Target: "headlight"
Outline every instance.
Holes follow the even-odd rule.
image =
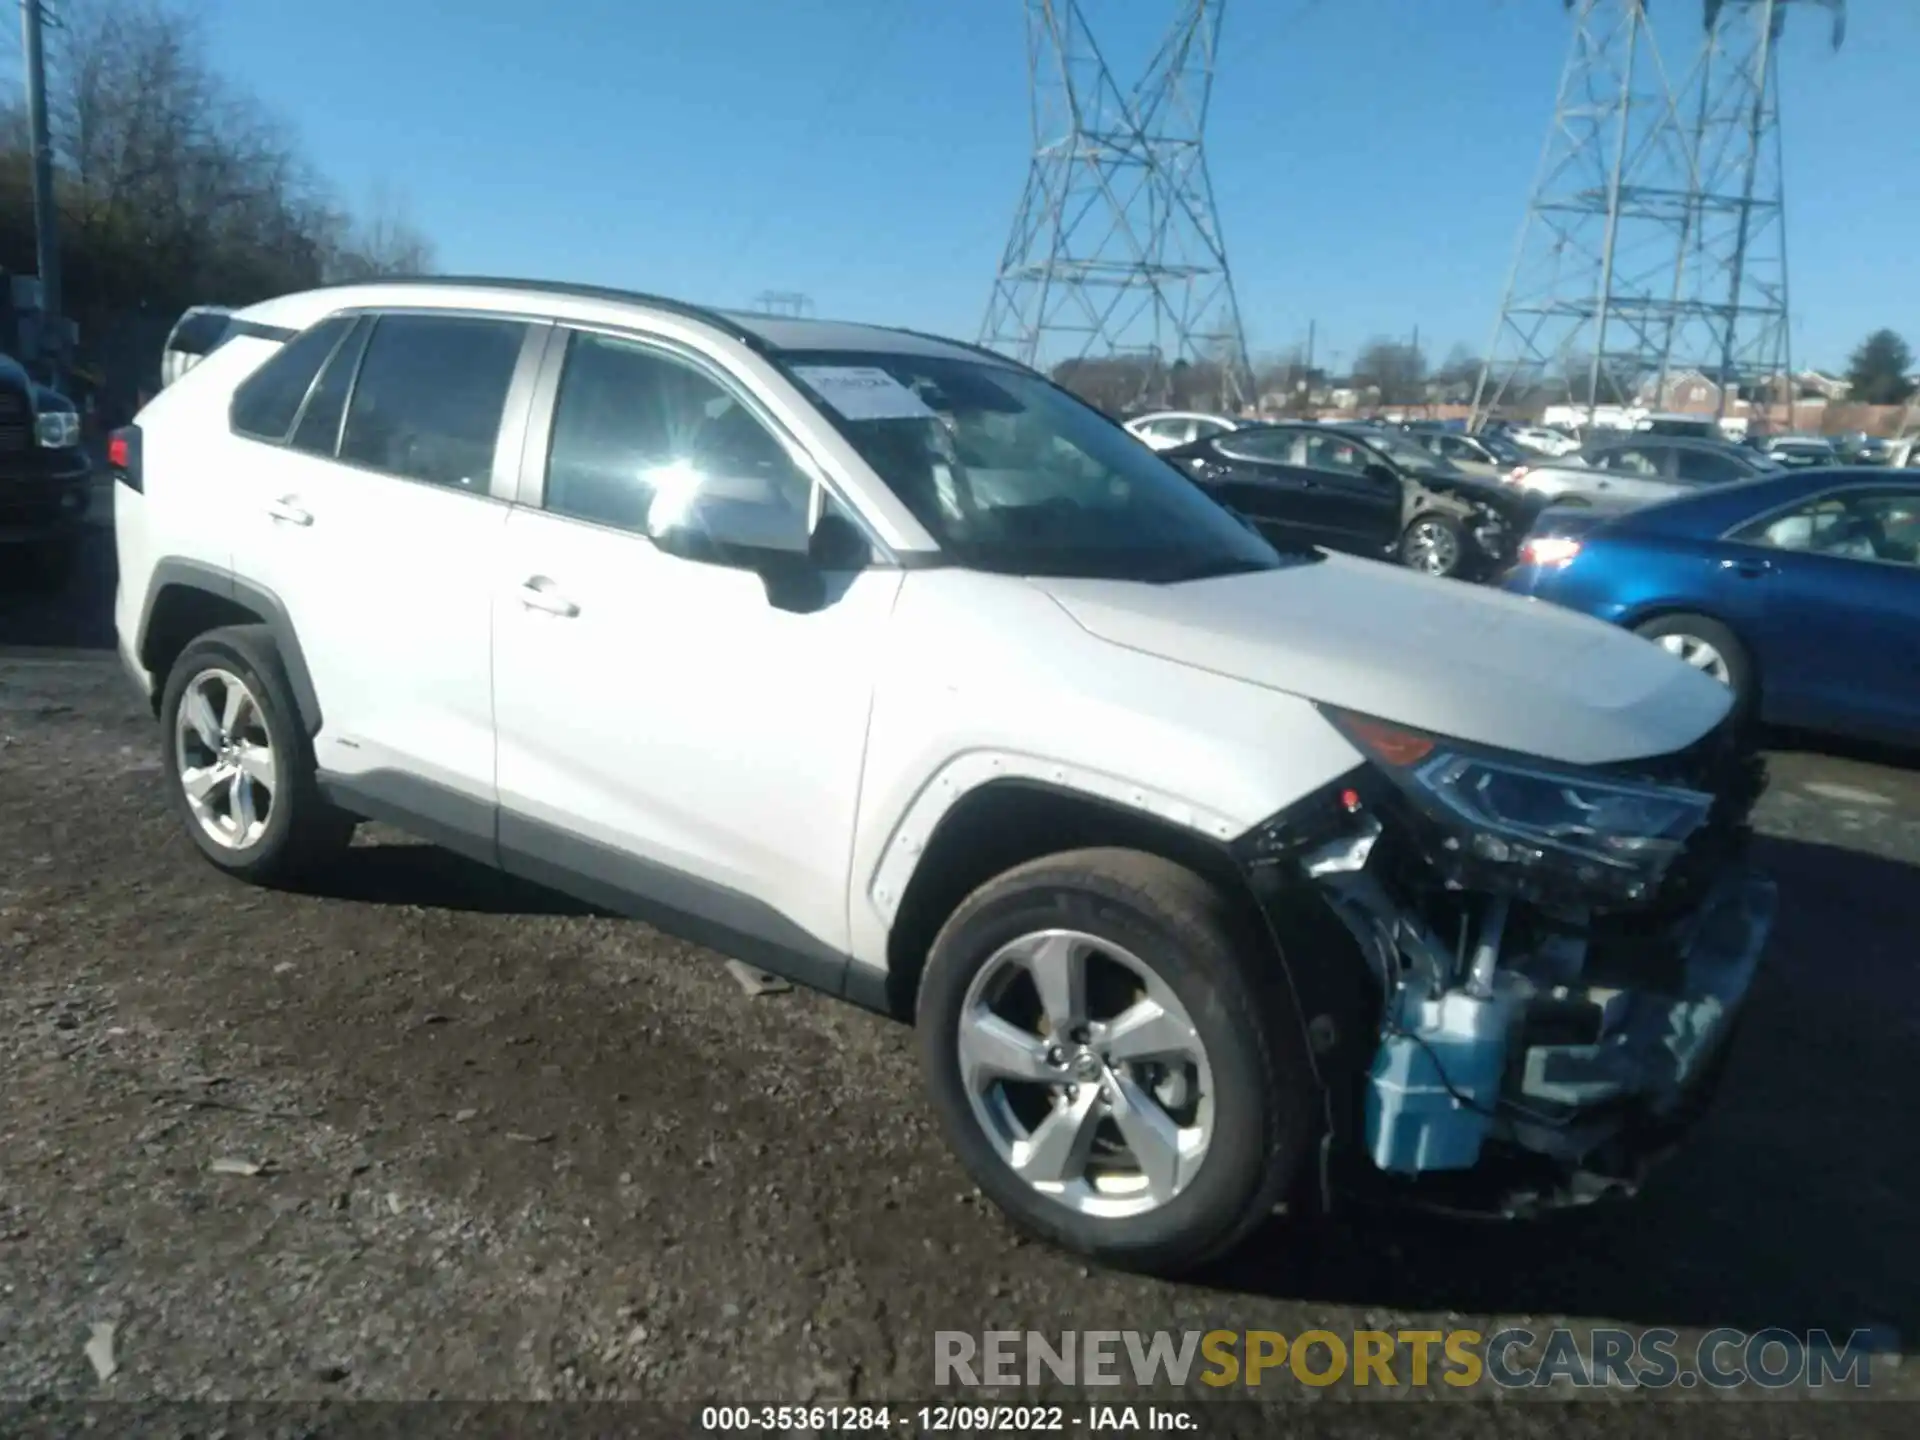
[[[36,424],[36,436],[39,445],[45,448],[72,448],[80,443],[80,420],[78,414],[72,411],[49,411],[38,414]]]
[[[1699,791],[1598,776],[1530,758],[1497,753],[1329,707],[1321,707],[1328,719],[1371,760],[1423,817],[1443,872],[1464,886],[1468,870],[1502,888],[1564,888],[1568,882],[1597,900],[1633,903],[1649,899],[1694,834],[1710,819],[1716,797]]]

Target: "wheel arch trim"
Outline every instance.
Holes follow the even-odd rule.
[[[218,566],[179,557],[168,557],[157,562],[150,577],[142,607],[135,653],[141,664],[151,671],[149,656],[152,622],[164,593],[171,589],[193,590],[234,603],[254,612],[268,629],[287,678],[303,727],[310,738],[319,732],[323,719],[315,687],[291,618],[283,602],[272,591]],[[164,677],[154,677],[163,686]]]
[[[864,887],[866,901],[889,932],[921,858],[942,823],[963,800],[992,785],[1016,782],[1031,790],[1052,791],[1070,798],[1118,807],[1147,819],[1189,830],[1197,837],[1225,847],[1247,828],[1242,822],[1164,791],[1069,762],[998,749],[978,749],[958,755],[936,770],[899,815]]]

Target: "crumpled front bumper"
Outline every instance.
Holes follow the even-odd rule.
[[[1718,1051],[1729,1040],[1769,937],[1777,904],[1777,887],[1768,879],[1735,875],[1724,882],[1694,919],[1678,994],[1617,992],[1619,1019],[1602,1041],[1589,1044],[1533,1045],[1524,1050],[1519,1089],[1523,1097],[1577,1110],[1631,1098],[1661,1117],[1673,1112],[1705,1077]]]
[[[1380,1173],[1405,1180],[1442,1181],[1425,1188],[1459,1206],[1507,1213],[1577,1203],[1636,1188],[1648,1165],[1666,1151],[1708,1105],[1772,927],[1778,895],[1772,882],[1740,870],[1725,875],[1677,934],[1648,935],[1678,958],[1659,983],[1640,987],[1585,981],[1546,983],[1518,968],[1491,970],[1491,982],[1398,1001],[1366,1081],[1363,1148]]]

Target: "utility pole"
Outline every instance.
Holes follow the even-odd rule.
[[[33,168],[32,179],[36,229],[36,259],[41,297],[41,333],[50,382],[57,388],[63,383],[63,368],[57,202],[54,186],[53,154],[48,115],[43,29],[44,13],[42,0],[22,0],[22,34]]]
[[[1313,394],[1315,382],[1315,372],[1314,367],[1317,325],[1317,321],[1310,318],[1305,350],[1305,384],[1306,388],[1301,409],[1303,414],[1311,416],[1314,412]]]

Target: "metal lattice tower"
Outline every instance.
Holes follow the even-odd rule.
[[[1536,188],[1475,400],[1476,419],[1527,393],[1587,406],[1666,401],[1667,378],[1689,368],[1719,382],[1722,412],[1737,390],[1763,392],[1788,369],[1787,279],[1778,95],[1777,43],[1789,4],[1820,4],[1840,14],[1845,0],[1703,0],[1704,38],[1689,45],[1691,67],[1678,77],[1669,70],[1648,21],[1648,0],[1562,0],[1575,17],[1575,31]]]
[[[1736,393],[1768,406],[1783,401],[1791,420],[1791,353],[1785,198],[1779,75],[1780,42],[1790,6],[1818,5],[1832,12],[1834,48],[1844,39],[1845,0],[1705,0],[1705,37],[1686,92],[1681,113],[1691,114],[1694,173],[1690,210],[1676,267],[1676,296],[1687,308],[1673,319],[1674,338],[1664,350],[1654,393],[1664,402],[1667,377],[1680,365],[1697,370],[1717,382],[1722,416]]]
[[[1177,0],[1177,14],[1137,84],[1123,90],[1085,19],[1083,0],[1025,0],[1035,149],[1028,177],[983,323],[981,342],[1037,367],[1099,356],[1133,356],[1148,360],[1145,401],[1163,398],[1175,363],[1219,365],[1223,407],[1236,408],[1251,397],[1250,365],[1204,154],[1203,137],[1224,0]]]

